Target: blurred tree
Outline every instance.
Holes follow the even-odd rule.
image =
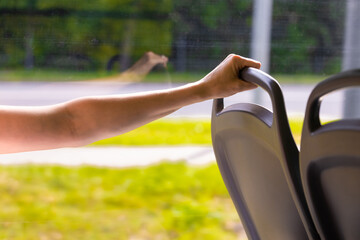
[[[334,73],[340,70],[339,62],[334,67],[334,59],[340,58],[342,44],[343,34],[344,12],[343,1],[339,0],[319,1],[294,1],[274,0],[274,9],[272,51],[272,63],[271,68],[272,72],[297,72]]]
[[[40,67],[53,67],[79,69],[104,68],[108,60],[122,49],[128,60],[133,61],[149,50],[163,54],[169,55],[171,48],[171,22],[167,18],[172,8],[172,1],[161,0],[148,2],[143,0],[133,1],[101,0],[97,1],[71,0],[55,0],[51,1],[39,0],[19,0],[15,1],[5,0],[0,2],[0,25],[6,26],[0,29],[0,55],[4,56],[6,66],[18,66],[24,62],[27,67],[31,67],[35,64]],[[129,22],[131,26],[125,27]]]
[[[108,60],[115,55],[125,53],[127,61],[133,61],[149,50],[176,58],[176,68],[180,70],[197,70],[206,71],[212,68],[227,54],[233,52],[249,57],[250,36],[252,16],[252,0],[200,0],[196,1],[186,0],[181,1],[167,0],[52,0],[1,0],[0,5],[0,65],[10,67],[30,66],[47,67],[59,67],[71,69],[95,69],[104,68]],[[343,34],[344,0],[316,1],[274,0],[272,35],[271,73],[294,72],[303,72],[332,73],[340,70],[340,63]]]
[[[171,15],[174,22],[174,38],[175,38],[173,50],[174,55],[180,63],[178,67],[182,69],[201,70],[208,70],[215,66],[218,62],[224,56],[231,52],[236,52],[244,55],[248,55],[250,27],[251,7],[252,1],[248,0],[229,0],[225,1],[219,0],[215,0],[207,1],[203,0],[195,1],[185,0],[174,2],[174,11]],[[186,56],[186,62],[182,58]]]

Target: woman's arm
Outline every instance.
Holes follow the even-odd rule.
[[[231,54],[211,72],[202,79],[196,82],[181,87],[165,90],[134,94],[94,97],[86,97],[56,105],[44,107],[0,107],[0,153],[6,153],[77,146],[85,145],[98,140],[122,134],[173,112],[184,106],[210,99],[230,96],[238,92],[254,88],[252,84],[242,81],[238,77],[240,70],[245,67],[261,67],[259,62]]]
[[[92,81],[117,82],[121,81],[128,82],[138,82],[142,80],[154,67],[158,65],[162,65],[165,68],[168,61],[168,58],[163,55],[159,55],[154,53],[150,51],[151,52],[146,52],[143,56],[128,69],[122,73],[111,76],[100,78],[92,79]]]

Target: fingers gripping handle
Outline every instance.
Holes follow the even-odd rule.
[[[282,92],[280,86],[276,80],[269,75],[262,71],[254,68],[249,67],[242,70],[239,74],[239,78],[245,81],[255,84],[265,90],[269,95],[272,102],[273,111],[275,116],[286,116],[285,108],[284,103]],[[215,99],[213,105],[213,114],[217,115],[219,113],[223,110],[224,106],[223,99]]]
[[[262,71],[254,68],[244,68],[239,74],[240,79],[242,79],[248,82],[254,83],[269,93],[270,96],[272,96],[274,91],[277,91],[274,89],[278,86],[277,81],[269,75]],[[277,85],[277,86],[273,86],[276,85]]]

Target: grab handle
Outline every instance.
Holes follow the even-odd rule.
[[[273,113],[274,113],[273,118],[273,124],[275,121],[275,116],[277,116],[277,120],[280,122],[284,121],[287,122],[287,117],[285,108],[283,95],[279,83],[275,79],[266,73],[260,70],[253,68],[249,67],[242,70],[239,74],[239,78],[245,81],[255,84],[260,87],[268,93],[270,97],[272,103]],[[218,115],[222,111],[224,107],[223,98],[215,99],[213,103],[213,114]]]
[[[326,95],[336,90],[348,87],[356,86],[360,86],[360,69],[355,69],[357,70],[352,70],[343,72],[335,75],[319,83],[314,89],[310,95],[307,104],[306,112],[305,116],[307,116],[304,122],[304,126],[310,133],[320,128],[321,124],[319,115],[322,98]]]

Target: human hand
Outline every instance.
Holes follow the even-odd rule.
[[[230,96],[238,92],[244,91],[256,88],[257,86],[251,83],[243,81],[239,77],[239,73],[243,68],[248,67],[260,68],[261,65],[260,62],[234,54],[230,54],[214,69],[201,80],[200,79],[199,84],[203,86],[205,97],[210,99],[217,98],[222,98]]]
[[[124,72],[120,74],[119,78],[124,79],[127,81],[136,82],[141,81],[156,65],[161,64],[165,68],[168,61],[167,57],[163,55],[159,55],[149,51],[144,54],[136,63]]]
[[[163,55],[159,55],[154,53],[150,51],[148,53],[147,51],[144,55],[148,63],[149,63],[153,66],[160,64],[166,67],[167,61],[168,63],[168,59],[167,57]]]

